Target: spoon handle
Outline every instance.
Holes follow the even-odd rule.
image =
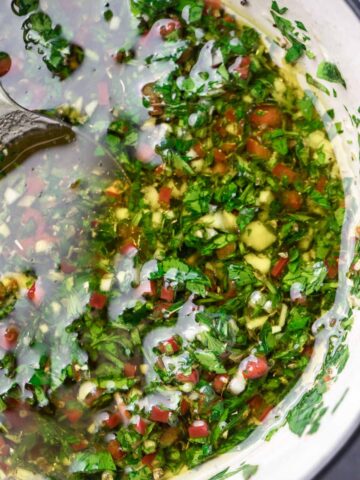
[[[75,134],[71,128],[60,122],[48,118],[22,108],[9,98],[1,86],[0,89],[0,155],[0,173],[23,160],[36,151],[43,148],[70,143],[75,139]]]

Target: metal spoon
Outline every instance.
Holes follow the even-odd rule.
[[[51,119],[43,115],[26,110],[11,99],[0,85],[0,174],[5,174],[19,165],[36,152],[51,147],[64,146],[75,142],[75,146],[71,153],[76,155],[89,169],[95,165],[101,165],[105,175],[110,176],[116,171],[116,178],[128,183],[129,181],[119,164],[110,153],[102,147],[100,154],[94,152],[99,145],[92,139],[82,133],[76,132],[67,124],[58,120]]]

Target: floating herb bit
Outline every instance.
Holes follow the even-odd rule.
[[[346,88],[346,83],[342,76],[340,71],[336,65],[332,63],[324,61],[319,64],[317,72],[317,77],[323,80],[330,81],[328,82],[334,83],[338,83],[342,85]]]

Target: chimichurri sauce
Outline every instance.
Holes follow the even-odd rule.
[[[1,7],[0,70],[4,87],[18,103],[76,124],[99,143],[93,149],[100,162],[90,163],[74,145],[39,152],[0,180],[0,194],[0,466],[4,478],[28,479],[31,471],[47,479],[159,479],[193,467],[239,444],[263,421],[300,378],[311,356],[313,345],[312,323],[333,306],[337,285],[337,267],[345,200],[333,150],[311,99],[273,64],[255,29],[238,24],[232,15],[222,9],[219,0],[135,0],[129,2],[12,0]],[[106,169],[101,161],[104,148],[110,151],[131,182],[125,182],[120,168]]]

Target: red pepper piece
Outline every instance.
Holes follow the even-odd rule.
[[[160,343],[159,343],[158,347],[161,353],[169,355],[171,355],[179,351],[180,350],[180,346],[179,345],[174,337],[172,337],[168,339]]]
[[[277,278],[281,276],[284,271],[285,268],[289,262],[289,258],[287,257],[280,257],[273,267],[271,271],[271,275],[275,278]]]
[[[298,176],[296,172],[295,172],[290,168],[284,164],[283,163],[279,163],[273,168],[272,172],[274,176],[280,179],[287,178],[287,179],[289,183],[293,183],[297,180]]]
[[[18,340],[18,339],[20,332],[19,328],[15,325],[11,325],[7,325],[9,326],[2,325],[0,328],[0,346],[3,350],[7,351],[11,351],[12,350],[16,347]]]
[[[199,381],[199,374],[197,370],[195,369],[193,369],[191,373],[192,374],[187,375],[180,373],[179,372],[176,376],[177,381],[181,382],[182,383],[190,383],[197,384]]]
[[[192,425],[188,428],[188,433],[190,438],[203,438],[208,437],[210,433],[209,430],[207,422],[206,422],[202,420],[196,420],[198,421],[194,421]]]
[[[165,301],[171,303],[174,301],[175,293],[174,289],[172,287],[168,286],[163,286],[161,290],[160,298]]]
[[[159,193],[159,201],[164,207],[168,207],[170,206],[172,191],[172,189],[164,186],[165,187],[161,187]]]
[[[255,357],[255,359],[253,360],[249,360],[246,365],[246,367],[243,373],[244,378],[249,379],[256,379],[260,378],[264,376],[268,373],[269,369],[269,367],[267,361],[265,357]]]
[[[156,406],[153,406],[151,411],[150,418],[152,421],[160,423],[168,423],[170,418],[171,412],[168,410],[164,410]]]
[[[121,446],[119,442],[115,439],[109,442],[107,448],[108,452],[111,454],[112,458],[116,461],[120,461],[125,455],[125,453],[121,450]]]
[[[106,305],[107,303],[107,299],[106,295],[104,295],[98,292],[93,292],[91,295],[89,302],[89,305],[93,308],[98,310],[102,310]]]
[[[124,375],[128,378],[132,378],[136,377],[137,373],[137,365],[136,365],[129,363],[125,363],[124,368]]]

